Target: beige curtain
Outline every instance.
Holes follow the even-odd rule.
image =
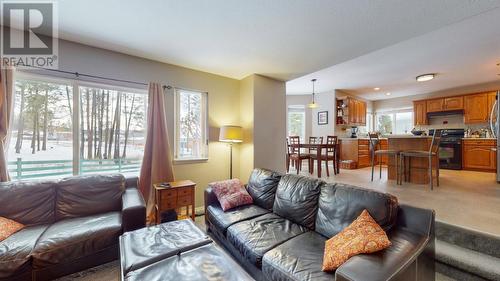
[[[157,83],[149,83],[148,101],[147,134],[144,152],[139,181],[139,188],[142,193],[147,204],[147,209],[148,219],[153,217],[154,197],[153,184],[168,181],[173,181],[174,179],[168,136],[165,103],[165,95],[161,84]]]
[[[10,133],[10,124],[13,108],[14,95],[13,90],[13,69],[1,66],[0,71],[0,182],[9,181],[10,179],[8,172],[7,158],[8,140]]]

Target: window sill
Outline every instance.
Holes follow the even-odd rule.
[[[208,162],[208,158],[198,158],[194,159],[174,159],[173,164],[176,165],[188,164],[203,163]]]

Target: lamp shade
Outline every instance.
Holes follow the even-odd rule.
[[[242,132],[242,128],[239,126],[222,126],[220,129],[219,141],[224,142],[234,142],[232,143],[242,142],[243,138]]]

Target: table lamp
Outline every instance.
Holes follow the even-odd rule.
[[[232,179],[232,147],[233,143],[241,143],[243,139],[242,128],[243,127],[237,126],[223,126],[220,128],[219,141],[224,142],[228,142],[230,146],[230,179]]]

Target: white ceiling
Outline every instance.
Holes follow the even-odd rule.
[[[172,1],[152,0],[148,1],[126,0],[59,0],[59,34],[61,38],[89,45],[240,79],[252,73],[256,73],[284,80],[295,78],[360,56],[463,20],[500,6],[500,0],[423,0],[413,1],[391,0],[250,0],[186,0]],[[327,79],[321,79],[317,85],[324,85]],[[300,90],[298,86],[293,86],[294,92]]]
[[[334,89],[342,89],[370,100],[375,100],[429,93],[451,88],[500,80],[500,66],[495,65],[500,62],[500,9],[495,9],[490,11],[428,33],[367,54],[291,81],[287,82],[287,94],[302,94],[311,92],[311,84],[310,79],[317,78],[316,86],[317,92],[325,92]],[[423,82],[416,82],[415,77],[425,73],[438,73],[437,77],[433,81]],[[375,91],[373,87],[380,87],[381,91]],[[385,92],[390,92],[391,96],[386,96]]]

